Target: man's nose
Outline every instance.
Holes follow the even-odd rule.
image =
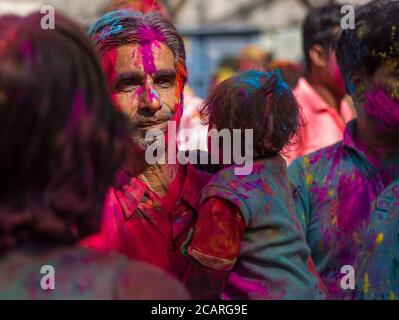
[[[152,86],[146,86],[143,92],[142,103],[140,104],[140,108],[142,109],[146,109],[153,113],[157,112],[161,107],[161,103],[159,94],[156,92]]]

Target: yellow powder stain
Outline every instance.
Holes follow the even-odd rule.
[[[337,215],[334,215],[332,221],[331,222],[333,226],[336,226],[337,224]]]
[[[364,277],[364,286],[363,290],[365,294],[367,294],[369,290],[369,280],[368,273],[366,273]]]
[[[331,198],[334,194],[334,189],[329,189],[328,194]]]
[[[380,245],[382,243],[384,236],[384,235],[385,234],[381,233],[379,234],[378,234],[375,241],[377,245]]]
[[[305,168],[308,168],[310,166],[310,162],[308,157],[304,157],[303,160],[303,164]]]
[[[310,174],[308,175],[307,176],[306,181],[306,185],[309,186],[310,186],[313,180],[313,176]]]
[[[390,295],[390,300],[395,300],[395,295],[391,290]]]

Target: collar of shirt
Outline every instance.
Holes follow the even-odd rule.
[[[200,191],[210,179],[211,175],[202,171],[197,170],[190,164],[186,165],[179,165],[179,171],[177,176],[181,177],[183,174],[183,178],[177,180],[175,186],[177,190],[176,200],[172,206],[166,209],[164,203],[170,203],[170,201],[164,201],[143,182],[136,177],[132,177],[125,171],[121,172],[117,178],[117,183],[115,189],[117,197],[122,207],[124,213],[125,219],[130,219],[133,215],[140,204],[144,202],[144,206],[160,210],[159,211],[168,213],[172,211],[174,206],[178,205],[179,201],[177,200],[181,199],[187,203],[197,211]]]
[[[294,90],[294,94],[297,95],[303,96],[303,98],[307,97],[306,98],[307,105],[313,109],[313,111],[317,112],[328,111],[332,111],[333,113],[337,113],[335,109],[328,105],[312,87],[307,81],[305,78],[300,78],[298,82],[297,86]]]

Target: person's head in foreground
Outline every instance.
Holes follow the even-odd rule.
[[[356,22],[355,29],[342,30],[338,35],[335,45],[338,63],[344,76],[347,89],[354,101],[358,114],[358,126],[365,130],[370,126],[374,127],[381,133],[390,133],[391,138],[397,140],[399,133],[399,26],[399,3],[395,1],[383,1],[373,2],[360,8],[356,12]]]
[[[154,140],[146,141],[145,136],[148,131],[156,129],[166,132],[169,120],[176,121],[177,128],[181,117],[183,105],[183,89],[187,79],[185,50],[183,41],[173,24],[157,13],[149,13],[145,14],[133,11],[115,11],[107,14],[102,17],[91,27],[89,32],[106,73],[113,98],[117,105],[128,118],[128,125],[132,152],[142,156],[146,149]]]
[[[115,254],[103,254],[73,246],[82,238],[98,231],[106,191],[125,158],[126,127],[125,118],[113,105],[103,71],[88,38],[82,29],[65,17],[55,14],[56,29],[43,30],[40,25],[42,14],[34,13],[26,17],[7,17],[8,23],[0,40],[0,147],[2,151],[0,158],[0,276],[0,298],[34,299],[81,298],[97,298],[101,299],[162,297],[162,291],[148,283],[148,279],[166,280],[169,284],[168,290],[176,289],[176,295],[184,296],[183,291],[157,270],[153,271],[150,266],[132,265],[126,259]],[[48,278],[43,281],[42,268],[45,264],[53,269],[53,280],[49,271]]]
[[[329,98],[327,102],[332,105],[339,106],[341,100],[345,94],[345,88],[340,71],[336,62],[335,53],[333,49],[333,42],[336,34],[340,26],[340,22],[342,18],[341,12],[341,6],[337,4],[332,4],[312,9],[308,14],[303,24],[303,48],[305,59],[305,75],[309,83],[313,86],[321,86],[323,91],[322,95]],[[325,91],[330,92],[330,94],[326,93]]]
[[[266,158],[279,154],[284,147],[290,144],[300,125],[301,121],[299,108],[291,90],[281,76],[279,71],[268,72],[252,71],[246,71],[228,79],[219,84],[206,99],[201,110],[201,117],[209,126],[209,130],[215,129],[219,131],[226,129],[233,135],[234,129],[241,131],[241,145],[232,147],[241,147],[242,152],[245,148],[245,130],[253,130],[253,158]],[[210,153],[219,152],[210,145],[209,149]]]

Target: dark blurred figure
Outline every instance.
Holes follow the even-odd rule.
[[[0,299],[154,299],[171,297],[182,298],[187,297],[183,288],[162,272],[146,264],[130,262],[125,258],[114,253],[104,254],[74,246],[80,239],[98,231],[100,224],[101,212],[107,188],[113,181],[115,173],[124,160],[126,136],[125,119],[116,109],[111,101],[105,76],[87,37],[79,27],[63,16],[55,15],[56,27],[53,31],[40,28],[41,13],[34,13],[24,18],[8,16],[0,19],[0,25],[4,26],[0,43],[0,171]],[[49,272],[44,284],[41,269],[44,265],[54,268],[54,279]]]
[[[294,94],[302,108],[306,123],[301,132],[301,138],[299,144],[286,152],[286,159],[289,163],[298,157],[342,140],[345,124],[355,116],[354,110],[344,97],[346,93],[343,79],[339,70],[332,44],[340,25],[341,15],[341,5],[327,5],[310,11],[303,24],[303,47],[306,65],[305,76],[300,78],[298,83],[294,90]]]

